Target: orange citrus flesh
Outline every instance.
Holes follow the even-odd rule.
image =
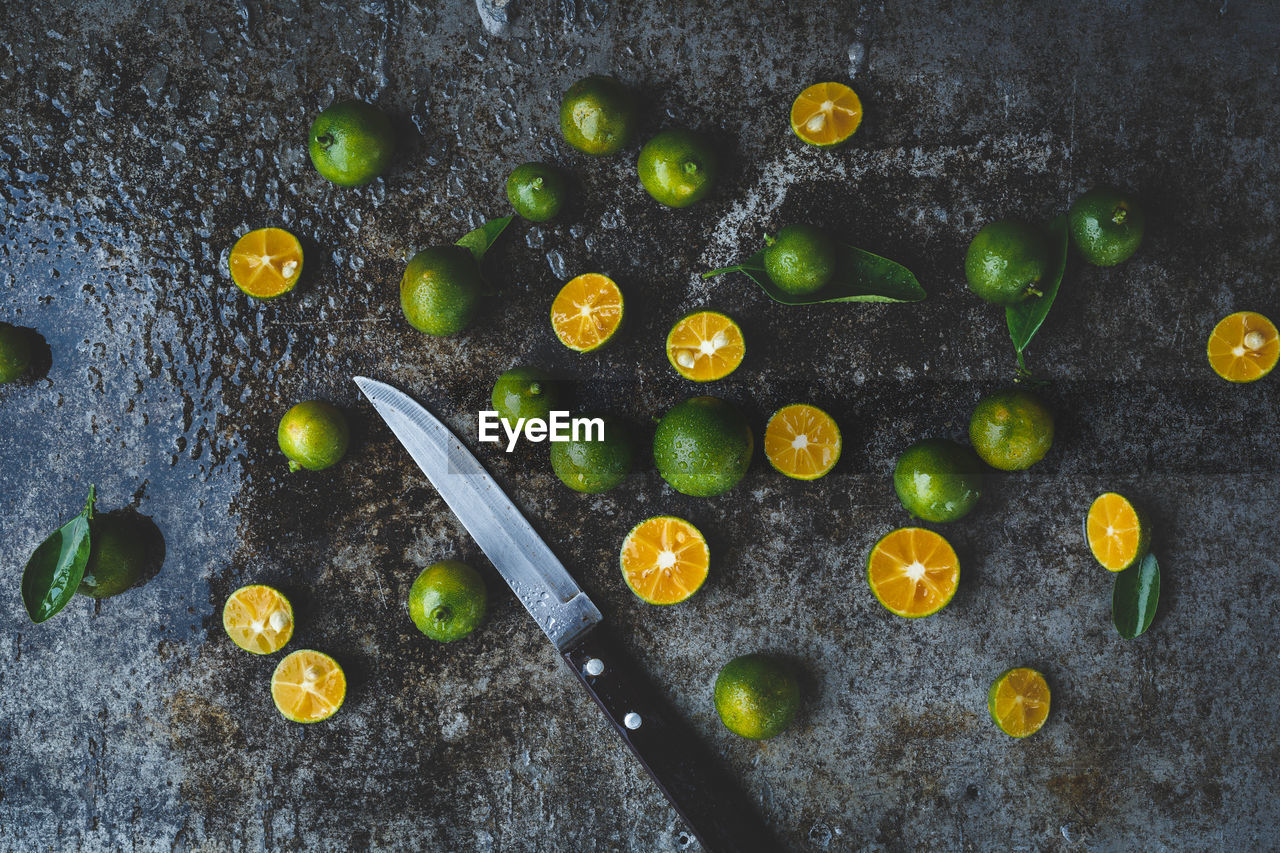
[[[1002,731],[1015,738],[1025,737],[1039,730],[1047,719],[1050,707],[1050,692],[1044,676],[1034,669],[1020,667],[1009,670],[1001,675],[992,686],[989,695],[989,711]]]
[[[1088,542],[1094,556],[1103,567],[1114,572],[1128,568],[1138,557],[1142,539],[1142,525],[1136,509],[1129,500],[1116,493],[1104,493],[1094,500],[1088,513],[1086,524]]]
[[[554,300],[551,311],[551,322],[556,335],[565,346],[579,352],[588,352],[601,346],[609,340],[619,327],[623,312],[623,298],[618,286],[610,279],[602,274],[589,273],[578,276],[566,283]]]
[[[678,321],[669,333],[666,344],[669,361],[680,375],[694,381],[703,382],[721,379],[733,372],[741,363],[745,354],[745,342],[739,326],[726,315],[713,311],[700,311],[691,314]]]
[[[859,128],[863,114],[860,98],[849,86],[835,82],[813,84],[802,92],[793,103],[790,115],[792,130],[805,142],[822,147],[832,146],[843,142]]]
[[[1207,352],[1210,365],[1218,375],[1232,382],[1242,383],[1255,381],[1268,374],[1275,366],[1280,355],[1280,337],[1274,324],[1266,317],[1255,312],[1237,312],[1221,320],[1214,329],[1207,344]]]
[[[281,649],[291,638],[294,627],[292,606],[286,597],[274,588],[263,585],[249,585],[236,590],[226,601],[223,612],[223,625],[230,638],[241,648],[256,654],[271,654]]]
[[[233,281],[247,294],[259,298],[273,298],[291,290],[301,276],[303,261],[302,247],[296,237],[284,230],[276,228],[264,228],[249,232],[238,240],[230,253],[229,266]]]
[[[277,667],[272,677],[271,690],[273,699],[280,713],[292,722],[309,723],[322,721],[333,715],[342,706],[346,691],[346,677],[339,664],[330,656],[313,650],[298,650],[285,657]]]
[[[821,477],[828,473],[839,459],[841,448],[841,436],[836,422],[823,410],[807,404],[791,404],[776,411],[767,424],[764,440],[765,453],[771,464],[781,473],[797,479],[810,480]]]
[[[623,577],[630,589],[640,598],[650,604],[668,605],[684,601],[696,592],[708,576],[710,556],[706,540],[697,528],[683,519],[667,516],[648,518],[632,529],[623,542],[620,558]]]
[[[959,566],[957,555],[951,545],[940,535],[924,528],[901,528],[888,534],[876,543],[868,559],[868,581],[875,596],[888,610],[900,616],[911,618],[927,616],[943,608],[953,597],[958,586]]]

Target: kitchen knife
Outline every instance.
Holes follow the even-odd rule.
[[[729,853],[778,850],[768,830],[737,786],[720,773],[692,733],[672,714],[640,671],[600,626],[602,615],[525,518],[460,440],[429,412],[405,394],[387,384],[357,376],[355,382],[537,622],[590,695],[707,851]]]

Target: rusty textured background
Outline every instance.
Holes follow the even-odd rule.
[[[741,319],[750,350],[744,367],[712,390],[743,405],[758,432],[777,405],[811,399],[840,420],[847,448],[834,474],[812,485],[784,480],[759,459],[738,489],[711,501],[676,496],[647,465],[617,491],[596,498],[570,493],[551,475],[543,446],[481,453],[647,667],[750,792],[789,850],[1259,850],[1280,848],[1277,486],[1277,379],[1232,388],[1209,373],[1202,348],[1214,321],[1238,308],[1276,314],[1280,12],[1269,2],[897,3],[533,2],[452,2],[8,3],[0,25],[0,319],[37,329],[47,344],[36,379],[0,389],[0,848],[7,850],[204,850],[679,851],[698,847],[557,662],[550,646],[348,381],[358,371],[402,385],[470,437],[494,376],[517,362],[544,364],[578,380],[577,403],[624,414],[640,426],[695,390],[667,366],[660,344],[672,320],[692,306],[715,305]],[[891,617],[868,593],[861,566],[873,541],[908,520],[891,491],[892,460],[908,442],[930,435],[961,437],[977,396],[1011,380],[1014,360],[1001,315],[964,291],[961,256],[974,230],[999,216],[1049,219],[1085,188],[1106,180],[1137,189],[1150,207],[1149,237],[1139,256],[1113,271],[1075,267],[1030,358],[1060,416],[1053,454],[1028,474],[993,476],[977,513],[945,529],[963,558],[963,585],[951,607],[918,624]],[[454,339],[428,340],[402,321],[395,289],[407,256],[507,211],[502,182],[512,166],[535,157],[563,164],[577,181],[578,204],[555,226],[514,225],[490,259],[497,299],[472,330]],[[712,132],[725,150],[724,180],[713,198],[685,212],[660,209],[637,184],[632,150],[600,161],[567,150],[556,130],[556,103],[572,80],[599,70],[634,84],[644,103],[644,134],[681,124]],[[18,596],[21,564],[40,539],[79,506],[92,481],[103,508],[147,516],[164,538],[164,563],[150,583],[99,605],[81,597],[49,623],[30,626]],[[703,282],[696,273],[750,254],[770,229],[806,219],[913,267],[931,296],[921,305],[781,307],[738,276]],[[328,724],[305,728],[283,722],[267,695],[273,662],[236,651],[217,619],[226,594],[247,581],[279,584],[299,609],[295,646],[331,651],[353,680],[346,707]],[[1109,625],[1109,579],[1087,556],[1079,526],[1090,498],[1107,487],[1128,491],[1151,507],[1165,576],[1161,612],[1147,636],[1124,643]],[[652,609],[626,591],[614,562],[621,537],[641,516],[683,514],[711,533],[715,565],[708,587],[681,607]],[[794,731],[762,745],[728,735],[713,714],[709,685],[727,657],[758,649],[789,655],[804,673],[806,707]],[[373,99],[396,118],[404,151],[388,177],[358,191],[327,186],[306,159],[306,125],[335,96]],[[468,641],[443,648],[413,630],[403,600],[418,569],[445,556],[474,560],[492,582],[492,619]],[[580,358],[554,341],[545,314],[561,280],[588,269],[613,273],[627,295],[631,323],[620,346]],[[229,283],[224,259],[239,233],[274,223],[306,240],[308,278],[299,293],[270,304],[252,303]],[[344,406],[357,434],[347,461],[324,474],[288,475],[274,438],[276,420],[293,402],[317,396]],[[804,84],[853,76],[868,115],[852,145],[832,154],[806,149],[787,131],[786,106]],[[1054,714],[1041,734],[1015,743],[986,719],[985,690],[993,675],[1018,662],[1042,668],[1054,688]]]

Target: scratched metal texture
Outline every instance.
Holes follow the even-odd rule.
[[[787,481],[757,458],[744,481],[722,498],[686,499],[666,487],[646,460],[623,487],[599,497],[566,490],[550,472],[545,445],[479,453],[605,613],[607,619],[757,804],[787,850],[1266,850],[1280,847],[1278,379],[1233,388],[1210,374],[1204,344],[1220,316],[1241,308],[1277,315],[1280,13],[1272,2],[875,3],[317,1],[7,3],[0,23],[0,316],[42,336],[36,375],[0,390],[0,850],[681,851],[698,849],[665,802],[559,665],[554,651],[358,394],[356,372],[393,382],[424,402],[465,438],[501,370],[538,363],[576,381],[575,406],[629,417],[644,439],[666,407],[704,389],[740,403],[758,435],[777,406],[799,400],[823,405],[842,424],[846,449],[836,471],[815,483]],[[990,475],[979,510],[945,529],[963,561],[961,589],[951,606],[925,621],[898,620],[875,603],[863,580],[865,555],[875,539],[910,520],[891,490],[895,456],[912,440],[962,436],[981,393],[1009,384],[1014,356],[999,313],[963,288],[962,254],[975,229],[997,217],[1046,220],[1104,181],[1134,188],[1150,210],[1149,236],[1139,256],[1112,270],[1074,267],[1029,358],[1059,416],[1051,456],[1027,474]],[[504,177],[520,161],[560,163],[574,177],[576,201],[559,223],[513,225],[487,261],[495,295],[472,330],[430,340],[403,322],[395,292],[406,258],[506,212]],[[724,153],[716,194],[692,209],[663,210],[642,191],[634,171],[637,149],[595,160],[567,149],[557,132],[556,106],[562,90],[589,71],[633,85],[643,104],[642,137],[678,124],[711,133]],[[812,221],[912,267],[930,295],[922,304],[785,308],[737,275],[702,281],[699,272],[751,255],[766,234],[789,222]],[[61,615],[31,626],[19,598],[19,574],[27,554],[98,485],[101,507],[149,519],[164,560],[147,584],[101,604],[79,597]],[[267,683],[275,661],[237,651],[220,628],[221,604],[249,582],[274,583],[293,597],[299,622],[293,645],[333,653],[347,667],[350,698],[334,720],[304,728],[282,721]],[[1164,575],[1160,615],[1141,639],[1122,642],[1109,624],[1109,580],[1081,543],[1081,516],[1103,489],[1129,492],[1149,508]],[[671,512],[709,533],[712,579],[690,602],[668,609],[637,601],[618,576],[617,551],[624,533],[643,516]],[[313,115],[337,97],[375,101],[395,118],[402,151],[389,175],[364,189],[335,189],[309,166],[304,135]],[[793,731],[764,744],[730,735],[714,716],[710,684],[731,655],[762,650],[788,656],[803,675],[804,708]],[[492,614],[475,636],[446,647],[421,636],[404,603],[422,566],[445,557],[471,560],[486,575]],[[629,324],[613,348],[581,357],[559,346],[546,323],[550,300],[565,277],[604,271],[621,283]],[[686,310],[713,305],[742,321],[747,361],[729,380],[699,389],[674,375],[661,351],[668,326]],[[271,303],[250,302],[226,273],[227,251],[250,228],[286,226],[306,242],[308,278],[296,294]],[[334,470],[289,475],[274,440],[277,418],[294,402],[316,396],[342,405],[354,424],[350,456]],[[794,94],[818,79],[853,79],[868,112],[853,143],[834,153],[801,146],[785,113]],[[1020,743],[1003,736],[986,717],[988,682],[1009,665],[1031,664],[1048,675],[1054,711],[1042,732]]]

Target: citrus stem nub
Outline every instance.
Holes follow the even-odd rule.
[[[1122,224],[1126,221],[1128,214],[1128,210],[1122,206],[1118,206],[1113,212],[1112,220],[1114,224],[1118,225]]]
[[[685,162],[683,168],[684,172],[689,175],[695,175],[701,170],[701,165],[695,161],[691,160]]]
[[[439,622],[446,622],[451,618],[452,614],[451,609],[447,606],[441,605],[433,609],[430,615],[432,620]]]
[[[288,464],[289,471],[292,473],[295,473],[301,470],[302,466],[298,463],[296,461],[290,460]]]
[[[325,133],[316,137],[316,141],[322,148],[326,149],[333,145],[335,140],[331,134]]]
[[[1037,297],[1043,297],[1043,292],[1035,287],[1029,286],[1026,291],[1026,293],[1032,296]]]

